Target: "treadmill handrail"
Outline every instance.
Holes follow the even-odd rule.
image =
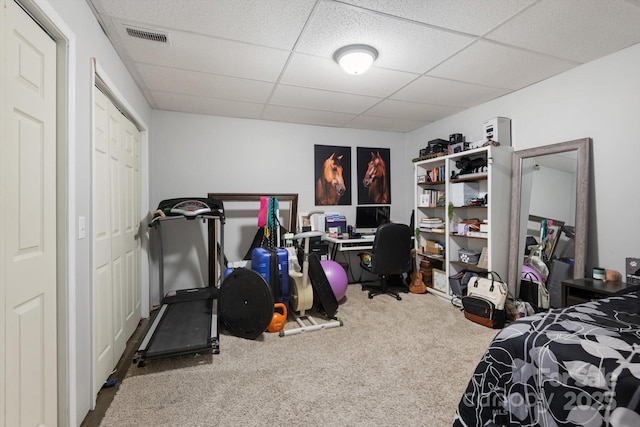
[[[162,221],[173,220],[178,220],[182,219],[186,220],[205,219],[220,219],[224,223],[224,215],[213,215],[209,213],[207,214],[200,214],[193,216],[176,215],[174,216],[166,216],[163,214],[158,214],[154,210],[154,216],[148,226],[150,227],[155,226],[158,222]]]

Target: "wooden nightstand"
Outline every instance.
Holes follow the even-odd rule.
[[[627,284],[623,282],[610,282],[587,278],[575,279],[562,281],[562,306],[566,307],[598,299],[603,298],[626,288]]]

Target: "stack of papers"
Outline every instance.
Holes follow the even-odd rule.
[[[421,219],[419,226],[420,230],[426,230],[439,229],[443,228],[444,223],[443,223],[442,219],[438,218],[430,218],[426,217]]]

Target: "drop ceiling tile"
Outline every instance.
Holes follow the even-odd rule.
[[[422,127],[428,124],[428,122],[424,122],[398,119],[386,118],[371,116],[359,116],[354,119],[345,125],[345,127],[351,128],[376,130],[394,132],[409,132]]]
[[[333,59],[301,54],[294,54],[287,66],[280,81],[286,84],[356,94],[385,97],[391,94],[419,76],[415,74],[373,67],[365,73],[357,76],[345,73]]]
[[[245,118],[259,118],[263,108],[262,104],[224,100],[188,95],[183,95],[174,93],[158,91],[151,91],[152,95],[157,104],[157,109],[161,110],[178,111],[198,114]]]
[[[436,1],[414,0],[345,0],[346,3],[411,20],[420,22],[469,34],[482,35],[500,23],[532,4],[535,0],[458,0]]]
[[[488,35],[490,39],[578,62],[586,62],[640,42],[640,8],[624,0],[562,0],[542,0],[525,12],[509,21]]]
[[[154,26],[219,37],[230,40],[237,40],[260,45],[288,49],[292,48],[313,7],[315,0],[281,0],[259,1],[235,0],[91,0],[99,12],[124,19],[147,23]]]
[[[488,42],[479,41],[429,72],[430,76],[501,88],[516,90],[565,71],[574,67],[579,64],[571,62]]]
[[[370,12],[340,3],[321,2],[301,36],[296,51],[331,59],[336,50],[346,45],[355,44],[367,44],[377,48],[379,55],[375,63],[376,67],[422,74],[437,64],[473,41],[473,37],[466,36],[434,29],[427,26]]]
[[[126,32],[126,26],[139,26],[135,22],[114,21],[114,27],[128,56],[137,62],[211,73],[267,81],[276,81],[289,55],[288,51],[264,47],[176,31],[169,31],[169,43],[162,43],[128,36]]]
[[[640,0],[331,0],[84,0],[94,7],[99,21],[125,65],[153,108],[235,117],[259,118],[340,127],[342,121],[351,120],[344,126],[406,132],[424,125],[439,114],[472,107],[565,71],[585,61],[609,54],[640,41]],[[357,77],[343,74],[331,58],[336,49],[351,43],[368,43],[379,49],[379,58],[368,73]],[[127,36],[123,24],[168,34],[169,44],[161,44]],[[278,104],[265,106],[265,99]]]
[[[498,88],[449,80],[427,76],[422,76],[397,92],[390,97],[393,99],[414,102],[419,102],[453,107],[468,108],[475,106],[499,97],[512,91],[508,89]]]
[[[138,64],[137,68],[148,89],[155,90],[224,99],[231,99],[242,101],[262,103],[266,102],[275,85],[272,83],[259,81],[177,69],[144,64]]]
[[[278,85],[275,90],[270,100],[269,104],[282,106],[295,107],[316,110],[355,114],[361,113],[380,101],[380,98],[370,97],[320,90],[284,85]]]
[[[464,109],[450,107],[411,102],[400,101],[396,100],[384,100],[367,111],[365,115],[389,118],[404,119],[426,122],[433,122],[463,110]]]
[[[322,126],[341,127],[356,116],[352,114],[339,113],[324,111],[310,110],[299,108],[268,105],[265,109],[261,117],[262,119],[269,120]]]

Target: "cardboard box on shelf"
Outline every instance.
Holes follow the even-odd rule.
[[[451,143],[448,147],[448,154],[453,154],[468,150],[469,146],[468,143],[464,142],[458,142],[456,143]]]
[[[425,249],[427,253],[434,254],[441,254],[441,247],[440,243],[431,240],[427,240],[426,243],[426,247]]]

